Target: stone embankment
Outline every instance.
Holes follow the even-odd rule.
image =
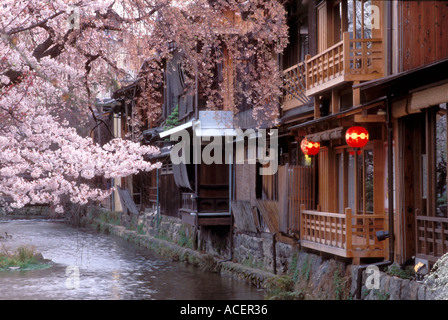
[[[118,225],[118,214],[101,212],[88,220],[100,230],[119,236],[137,245],[149,248],[162,255],[173,259],[194,265],[201,268],[245,281],[259,288],[267,289],[267,298],[280,299],[355,299],[358,291],[362,300],[430,300],[434,298],[434,294],[421,283],[408,279],[403,279],[385,272],[379,272],[379,289],[367,289],[366,282],[368,276],[364,270],[361,290],[357,291],[358,266],[352,265],[346,262],[299,250],[298,246],[278,242],[269,234],[250,235],[234,232],[232,241],[233,247],[229,248],[215,240],[204,237],[195,246],[199,248],[194,251],[193,229],[178,219],[164,216],[157,221],[155,215],[145,215],[135,222],[133,228]]]

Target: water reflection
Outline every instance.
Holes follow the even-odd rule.
[[[32,245],[43,254],[44,258],[52,260],[55,264],[48,269],[23,271],[0,271],[0,299],[113,299],[117,300],[144,299],[165,300],[169,299],[202,300],[240,300],[263,299],[264,295],[262,291],[236,280],[209,273],[204,273],[194,267],[161,259],[148,250],[134,246],[117,237],[96,233],[88,229],[73,228],[59,221],[37,221],[13,220],[0,223],[0,234],[6,232],[13,235],[13,239],[2,243],[11,249],[19,244]]]

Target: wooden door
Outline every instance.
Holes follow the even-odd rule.
[[[402,242],[401,246],[402,263],[416,254],[416,213],[422,213],[426,212],[426,203],[427,193],[424,187],[425,175],[425,169],[426,167],[424,163],[426,158],[425,145],[425,117],[420,114],[408,116],[400,120],[400,129],[402,137],[402,142],[400,145],[400,151],[402,160],[402,164],[398,169],[398,177],[403,177],[399,182],[399,186],[403,199],[400,208],[400,218],[399,225]]]

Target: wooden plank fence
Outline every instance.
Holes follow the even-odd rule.
[[[315,195],[314,168],[309,166],[290,166],[288,170],[288,228],[289,232],[296,233],[300,233],[300,205],[304,204],[305,208],[309,210],[313,208]]]
[[[279,233],[279,210],[278,201],[263,200],[257,199],[255,202],[257,207],[260,212],[263,222],[267,227],[270,233]]]
[[[236,228],[240,231],[247,231],[251,232],[256,233],[260,231],[260,223],[258,217],[254,211],[249,201],[232,201],[231,207],[234,221]]]
[[[117,185],[117,190],[119,195],[120,201],[123,211],[124,214],[129,214],[129,213],[137,215],[139,214],[139,212],[135,203],[132,199],[130,192],[126,189],[122,189],[118,186]]]
[[[298,234],[300,231],[300,205],[303,204],[307,210],[313,208],[315,194],[314,171],[314,167],[294,166],[285,165],[278,168],[278,201],[269,199],[255,199],[252,204],[248,201],[232,201],[232,211],[234,218],[236,228],[242,231],[256,232],[268,230],[272,233],[277,233],[281,232],[287,234],[293,233]]]

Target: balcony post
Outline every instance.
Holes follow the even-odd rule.
[[[310,86],[312,82],[312,68],[310,68],[308,61],[309,60],[311,59],[311,55],[310,54],[306,54],[308,55],[305,55],[305,59],[304,63],[305,67],[305,84],[306,90],[310,89]]]
[[[350,74],[350,33],[348,32],[344,32],[343,35],[343,53],[344,65],[343,63],[344,74],[346,75]]]
[[[346,250],[348,254],[352,251],[352,212],[351,208],[345,208],[345,212],[346,228]]]
[[[306,209],[305,204],[301,203],[299,209],[299,220],[300,230],[299,239],[303,239],[305,234],[304,220],[302,216],[302,212]]]

